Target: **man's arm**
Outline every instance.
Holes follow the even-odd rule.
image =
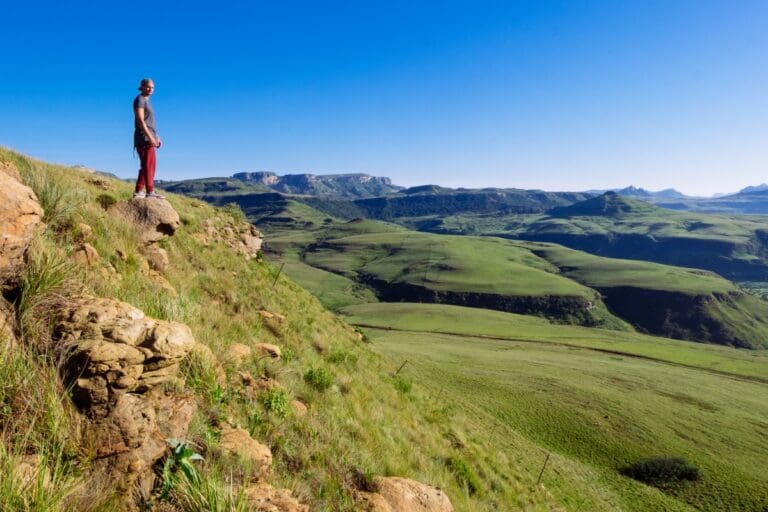
[[[160,147],[161,143],[159,137],[155,137],[148,128],[144,119],[144,107],[135,107],[134,111],[135,113],[135,118],[136,122],[150,142],[151,146]]]

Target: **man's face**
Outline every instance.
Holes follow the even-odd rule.
[[[154,91],[154,83],[151,81],[141,87],[142,94],[146,96],[147,96],[151,95]]]

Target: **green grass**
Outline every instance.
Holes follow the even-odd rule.
[[[529,242],[520,245],[533,251],[562,270],[565,275],[588,286],[596,288],[626,286],[638,288],[696,294],[726,293],[736,291],[737,287],[729,281],[711,272],[642,261],[602,257],[552,244]]]
[[[438,391],[445,401],[489,414],[481,429],[504,432],[498,439],[498,449],[515,453],[517,445],[505,437],[510,430],[557,454],[543,478],[546,485],[571,510],[597,510],[597,506],[581,501],[592,492],[610,501],[609,509],[634,510],[689,510],[688,506],[704,510],[764,510],[768,493],[768,478],[762,468],[768,449],[763,440],[768,428],[765,384],[743,379],[736,379],[695,368],[547,343],[534,343],[432,333],[373,329],[366,330],[375,347],[394,361],[408,360],[406,375]],[[661,456],[683,457],[702,470],[702,479],[666,489],[666,495],[620,475],[619,469],[641,460]],[[577,480],[588,472],[592,474],[578,496],[561,487],[561,480]]]
[[[618,356],[635,356],[725,373],[768,382],[768,351],[750,351],[643,335],[636,333],[553,324],[541,318],[480,309],[446,305],[399,303],[378,303],[345,307],[341,312],[351,324],[413,332],[454,334],[464,336],[495,338],[508,341],[545,343],[592,349],[614,353]]]

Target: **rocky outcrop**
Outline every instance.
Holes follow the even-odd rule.
[[[16,286],[20,282],[21,274],[28,248],[36,232],[42,221],[43,212],[33,191],[18,180],[18,172],[15,167],[6,163],[0,173],[0,286],[5,285]]]
[[[277,359],[281,359],[282,355],[281,349],[276,345],[267,343],[257,343],[254,345],[254,349],[259,355]]]
[[[453,508],[448,496],[441,490],[413,480],[397,477],[375,477],[374,483],[375,492],[358,492],[358,502],[360,509],[366,512],[452,512]]]
[[[155,245],[151,244],[145,248],[142,252],[148,263],[149,268],[158,272],[165,272],[168,268],[170,264],[168,254],[166,250]]]
[[[140,243],[147,244],[159,241],[173,235],[180,225],[180,217],[167,200],[159,199],[133,198],[129,200],[120,201],[109,207],[108,212],[115,217],[130,221],[135,227]]]
[[[174,380],[180,363],[195,344],[189,329],[182,324],[153,320],[134,307],[115,300],[83,297],[71,301],[58,315],[54,335],[63,380],[71,390],[73,402],[88,419],[86,436],[95,448],[96,467],[114,480],[115,488],[125,496],[127,510],[133,507],[132,496],[146,496],[151,491],[154,479],[152,465],[162,457],[166,450],[166,438],[186,438],[189,422],[197,406],[192,397],[168,394],[163,385]]]
[[[214,243],[221,243],[226,245],[243,255],[247,260],[258,258],[262,243],[263,236],[252,224],[242,223],[233,225],[220,219],[208,218],[203,223],[203,230],[194,235],[198,240],[207,245]]]

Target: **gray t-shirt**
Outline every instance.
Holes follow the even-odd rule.
[[[157,134],[156,130],[154,112],[148,97],[141,94],[138,94],[133,103],[134,113],[136,108],[144,108],[144,120],[148,129],[156,136]],[[138,148],[150,144],[149,140],[144,133],[137,119],[135,122],[134,143],[134,147]]]

